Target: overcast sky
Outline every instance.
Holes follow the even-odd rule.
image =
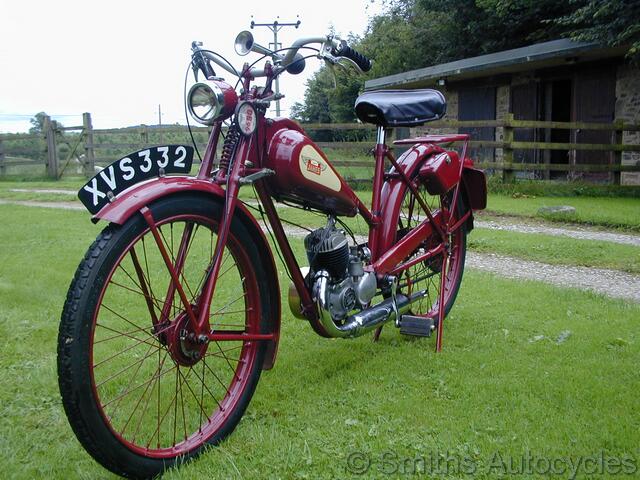
[[[372,5],[371,0],[328,0],[309,2],[283,0],[230,2],[183,0],[179,2],[130,1],[114,0],[97,2],[69,0],[52,1],[0,0],[0,132],[27,131],[30,117],[40,111],[46,111],[67,126],[81,124],[81,112],[91,112],[95,128],[105,128],[158,123],[158,103],[162,110],[162,123],[184,123],[183,102],[183,84],[192,40],[202,41],[205,47],[220,52],[239,68],[245,59],[256,60],[259,56],[238,57],[233,50],[233,42],[238,32],[249,28],[251,14],[258,23],[272,22],[278,15],[281,22],[295,21],[298,14],[302,23],[298,29],[287,27],[280,31],[278,40],[286,46],[298,37],[324,35],[333,26],[337,34],[363,34],[370,16],[380,11],[379,1]],[[303,99],[305,79],[321,65],[317,59],[309,59],[304,73],[298,76],[284,75],[279,89],[287,96],[282,102],[283,114],[287,115],[290,104]],[[257,27],[252,31],[258,44],[267,46],[273,35],[266,27]],[[247,6],[243,11],[230,9],[241,5]]]

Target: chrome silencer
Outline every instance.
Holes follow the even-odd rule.
[[[412,303],[424,296],[423,290],[409,296],[399,294],[395,296],[395,307],[393,298],[389,298],[378,304],[347,317],[343,324],[339,325],[333,320],[328,303],[328,289],[329,275],[326,271],[316,272],[313,293],[313,298],[317,305],[320,322],[331,337],[340,338],[357,337],[373,330],[384,323],[395,319],[397,315],[402,315],[408,312]]]

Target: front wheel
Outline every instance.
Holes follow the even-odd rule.
[[[259,378],[267,342],[240,339],[205,342],[199,341],[192,332],[185,311],[151,231],[141,215],[135,215],[121,226],[109,225],[98,237],[79,266],[69,290],[62,315],[58,344],[58,375],[63,404],[70,423],[81,444],[104,467],[120,475],[137,478],[153,477],[177,463],[198,455],[205,446],[219,443],[235,428],[250,401]],[[278,296],[267,280],[267,269],[247,226],[238,218],[233,219],[210,312],[211,332],[268,333],[270,302]],[[179,279],[192,307],[196,309],[216,242],[219,220],[222,216],[222,205],[212,199],[192,194],[158,200],[150,207],[163,243],[174,264],[182,264]]]

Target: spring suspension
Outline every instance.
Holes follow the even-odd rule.
[[[235,148],[239,139],[240,133],[235,123],[233,123],[230,127],[225,138],[222,149],[219,165],[220,169],[226,173],[228,170],[231,159]]]

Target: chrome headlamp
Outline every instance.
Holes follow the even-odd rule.
[[[189,113],[196,122],[206,125],[211,125],[216,122],[224,120],[234,113],[238,100],[235,90],[230,85],[222,81],[217,80],[206,83],[197,83],[192,86],[187,96],[187,105]]]

